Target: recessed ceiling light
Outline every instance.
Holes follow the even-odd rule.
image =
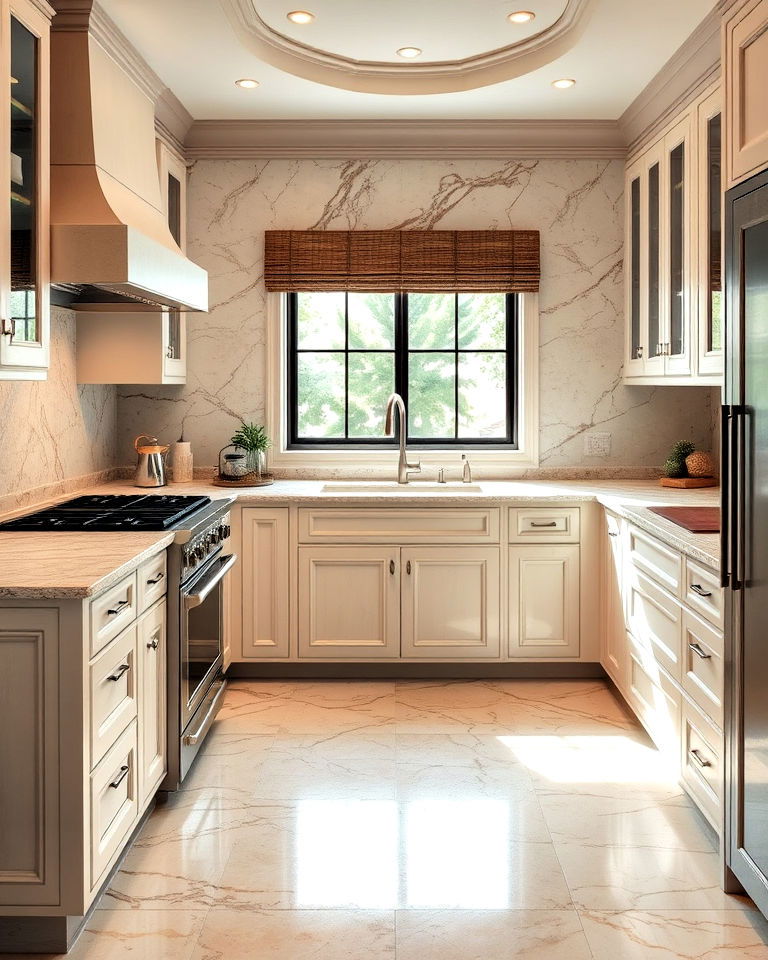
[[[507,19],[512,23],[519,24],[527,23],[535,19],[535,12],[524,10],[519,10],[511,13],[507,15]]]
[[[576,82],[573,78],[562,78],[556,80],[552,82],[552,86],[558,89],[566,89],[575,86]]]
[[[315,19],[315,15],[310,12],[302,10],[295,10],[297,11],[292,11],[287,14],[287,18],[294,23],[305,25],[310,23]]]
[[[235,85],[241,88],[246,89],[253,89],[258,87],[259,83],[257,80],[249,78],[243,78],[235,81]]]
[[[407,46],[397,50],[397,55],[406,59],[414,59],[422,54],[422,49],[412,46]]]

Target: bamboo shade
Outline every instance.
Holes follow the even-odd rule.
[[[267,290],[283,292],[306,291],[457,292],[533,292],[539,289],[540,269],[539,232],[531,230],[501,231],[394,231],[267,231],[265,239],[265,282]]]

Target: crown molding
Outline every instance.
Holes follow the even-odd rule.
[[[667,123],[677,115],[720,75],[721,50],[720,45],[720,29],[723,3],[719,3],[709,13],[623,113],[618,122],[629,156],[634,155],[655,138]]]
[[[482,120],[431,121],[427,120],[392,120],[370,121],[348,120],[208,120],[193,122],[185,141],[185,152],[189,160],[220,158],[236,159],[253,158],[376,159],[493,158],[624,158],[626,150],[616,121],[592,120],[534,120],[530,121]]]
[[[403,63],[358,60],[302,43],[274,29],[259,15],[254,0],[219,0],[240,40],[261,60],[287,73],[330,86],[359,92],[403,95],[444,93],[474,89],[512,79],[540,68],[565,54],[583,34],[596,0],[568,0],[561,15],[554,23],[535,34],[516,43],[458,60],[420,63]]]
[[[155,107],[155,127],[157,136],[178,155],[183,159],[185,155],[184,141],[194,119],[170,88],[166,87],[156,100]]]

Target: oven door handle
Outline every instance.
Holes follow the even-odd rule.
[[[202,604],[208,595],[232,568],[236,563],[238,558],[236,554],[231,554],[219,561],[219,565],[211,575],[204,580],[197,592],[189,594],[185,594],[183,600],[185,609],[193,608]]]

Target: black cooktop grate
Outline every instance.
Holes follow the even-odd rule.
[[[6,531],[123,531],[128,530],[159,531],[175,527],[186,517],[211,502],[207,496],[138,495],[89,495],[81,496],[34,513],[15,518],[0,524],[0,529]]]

